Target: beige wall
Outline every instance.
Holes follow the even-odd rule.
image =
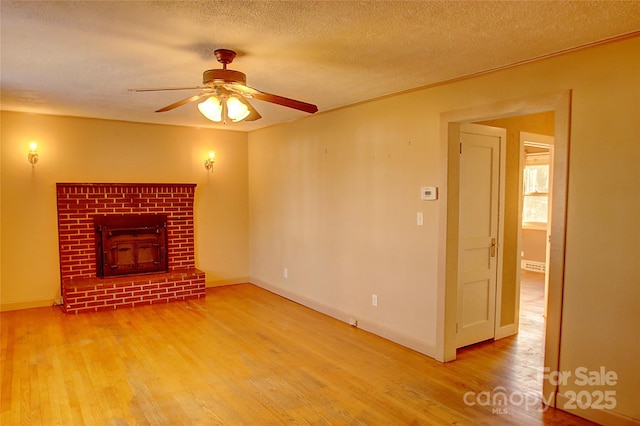
[[[524,254],[522,259],[536,262],[545,263],[546,257],[546,248],[547,232],[546,230],[530,229],[522,229],[522,251]]]
[[[428,185],[445,186],[439,179],[441,153],[439,119],[443,112],[572,89],[572,101],[564,305],[560,369],[572,371],[581,366],[595,371],[602,365],[618,374],[616,413],[640,419],[640,373],[637,361],[640,357],[640,184],[638,168],[640,161],[640,83],[640,39],[634,38],[482,76],[311,117],[297,122],[256,131],[249,134],[250,264],[252,281],[341,319],[356,318],[362,327],[432,355],[436,345],[436,307],[438,298],[437,265],[439,227],[438,202],[419,201],[419,187]],[[584,390],[571,381],[559,391]],[[416,226],[416,212],[424,212],[424,226]],[[371,294],[378,294],[378,307],[371,306]],[[288,268],[288,278],[283,277],[283,268]]]
[[[59,280],[56,200],[55,182],[163,182],[196,183],[195,212],[196,266],[205,272],[208,285],[248,281],[247,134],[237,132],[141,124],[112,121],[6,112],[2,112],[1,144],[1,193],[2,211],[1,270],[1,302],[3,310],[23,307],[47,305],[60,295]],[[30,140],[39,141],[40,160],[33,169],[26,160]],[[203,165],[210,150],[216,151],[216,163],[212,172],[208,174]]]
[[[285,126],[270,128],[250,134],[250,219],[252,280],[345,320],[354,317],[361,327],[399,340],[432,354],[435,337],[436,293],[434,284],[437,268],[437,202],[420,201],[420,186],[438,185],[437,149],[430,145],[438,140],[437,117],[403,105],[403,97],[389,99],[314,117]],[[424,213],[424,226],[416,226],[416,212]],[[372,307],[372,294],[378,295],[378,307]],[[408,96],[412,107],[416,105],[414,96]],[[283,278],[283,268],[288,268],[288,278]],[[398,115],[389,113],[396,109],[400,111]]]

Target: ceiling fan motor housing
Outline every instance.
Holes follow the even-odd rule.
[[[203,85],[213,85],[216,83],[239,83],[246,86],[246,75],[243,73],[238,71],[226,69],[212,69],[204,71],[203,76]]]

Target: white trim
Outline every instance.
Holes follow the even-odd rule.
[[[250,278],[250,283],[280,296],[300,304],[308,308],[326,315],[343,322],[348,325],[351,318],[357,319],[357,328],[361,329],[411,349],[435,359],[437,354],[435,346],[418,340],[412,337],[358,317],[357,316],[318,302],[309,298],[271,284],[256,278]]]
[[[521,223],[521,227],[522,229],[533,230],[541,230],[546,231],[548,226],[548,224],[547,223],[537,222],[524,222],[524,223],[520,220],[519,219],[519,223]],[[520,213],[523,210],[521,209],[520,209]],[[520,214],[521,217],[521,213]]]
[[[503,128],[504,136],[500,138],[499,148],[500,152],[499,161],[499,174],[498,215],[498,256],[496,266],[496,289],[495,308],[494,331],[494,340],[500,339],[499,335],[504,331],[505,326],[501,326],[502,308],[503,273],[504,265],[503,259],[504,253],[504,237],[505,207],[506,202],[505,198],[506,174],[506,158],[507,130]],[[512,334],[517,332],[517,328]]]
[[[5,312],[17,310],[36,308],[58,306],[57,299],[58,301],[60,298],[60,296],[54,299],[50,299],[27,301],[21,302],[5,303],[0,305],[0,312]]]
[[[496,328],[494,340],[498,340],[515,334],[518,332],[517,324],[513,323],[515,324],[509,324],[505,326],[497,326]]]
[[[565,408],[570,399],[566,397],[563,393],[559,392],[555,395],[556,406],[557,408],[575,415],[592,421],[599,424],[606,425],[631,426],[636,426],[640,425],[640,420],[629,417],[604,409],[582,409],[578,408],[572,409]]]
[[[238,277],[236,278],[226,279],[220,280],[216,280],[206,281],[205,284],[206,288],[209,288],[229,285],[233,285],[247,283],[249,282],[249,277]]]

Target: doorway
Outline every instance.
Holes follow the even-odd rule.
[[[491,339],[496,340],[521,332],[520,315],[528,312],[525,302],[531,298],[520,293],[525,289],[537,294],[534,284],[541,283],[542,300],[532,302],[546,307],[547,246],[549,241],[550,207],[554,121],[553,111],[509,117],[450,127],[450,132],[460,139],[459,166],[459,225],[457,339],[457,348]],[[521,270],[531,272],[526,274],[526,286],[521,285]],[[536,333],[543,337],[535,347],[544,348],[544,334]],[[544,133],[531,133],[523,130],[531,130]]]
[[[536,278],[536,274],[542,275],[544,309],[543,316],[547,316],[547,309],[546,305],[548,300],[551,224],[552,193],[553,189],[553,150],[554,140],[553,136],[524,132],[520,132],[520,165],[522,180],[519,197],[521,203],[519,219],[520,231],[519,238],[520,270],[531,272],[530,277]]]
[[[555,117],[554,131],[555,139],[552,218],[549,270],[549,283],[547,321],[546,325],[544,367],[555,372],[559,366],[560,334],[561,324],[564,265],[567,177],[571,91],[556,93],[480,106],[441,114],[442,177],[440,213],[443,221],[440,231],[439,240],[442,248],[439,252],[439,276],[438,320],[436,350],[438,358],[443,362],[456,359],[456,334],[458,294],[459,213],[460,167],[458,154],[460,141],[449,131],[451,127],[466,123],[552,111]],[[553,405],[557,387],[545,380],[543,384],[543,392],[552,398],[547,400]],[[516,327],[515,320],[510,324],[503,324],[505,332]],[[517,296],[510,300],[515,309]]]

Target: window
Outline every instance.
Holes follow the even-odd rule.
[[[546,229],[548,217],[549,168],[549,153],[535,153],[527,154],[525,163],[523,181],[523,201],[522,224],[524,228],[531,228]]]

